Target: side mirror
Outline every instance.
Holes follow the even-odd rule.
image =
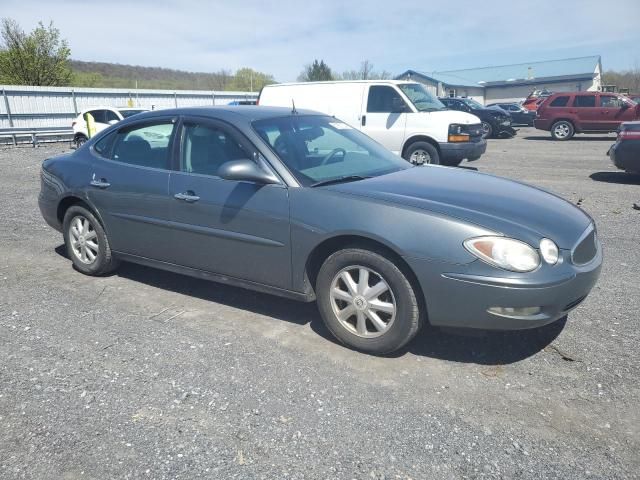
[[[221,178],[228,180],[249,182],[261,184],[274,184],[279,183],[278,179],[272,174],[264,170],[251,160],[247,159],[240,160],[230,161],[223,164],[219,167],[218,174]]]
[[[623,110],[627,110],[625,109],[629,108],[629,104],[626,102],[622,101],[621,104],[620,108]]]

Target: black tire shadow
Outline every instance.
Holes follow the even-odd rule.
[[[544,327],[536,329],[504,332],[477,330],[449,330],[425,325],[412,342],[402,349],[385,356],[391,358],[397,358],[409,353],[431,358],[464,363],[473,363],[487,365],[501,365],[517,362],[534,355],[551,343],[560,333],[564,327],[567,317]],[[123,262],[114,275],[153,287],[220,304],[300,325],[309,324],[313,331],[326,340],[348,349],[335,339],[323,323],[315,302],[305,303],[280,297],[187,276],[154,268]],[[61,257],[68,258],[65,245],[60,245],[54,249]]]
[[[622,171],[616,171],[614,172],[596,172],[590,175],[590,178],[595,181],[608,183],[621,184],[636,185],[640,185],[640,174],[631,173],[627,173]],[[640,195],[639,198],[640,201]]]

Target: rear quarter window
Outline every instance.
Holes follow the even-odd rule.
[[[564,107],[568,104],[569,96],[558,96],[550,102],[549,106],[552,107]]]

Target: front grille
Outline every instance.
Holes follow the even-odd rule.
[[[572,251],[572,262],[577,265],[583,265],[589,263],[597,255],[597,236],[596,231],[593,225],[590,225],[586,231],[585,231]]]

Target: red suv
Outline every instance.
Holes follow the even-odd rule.
[[[612,132],[616,131],[622,122],[640,119],[640,106],[624,96],[612,93],[596,92],[566,92],[552,94],[538,107],[537,116],[533,123],[535,127],[542,130],[550,131],[553,138],[557,140],[568,140],[576,133],[593,133]]]

